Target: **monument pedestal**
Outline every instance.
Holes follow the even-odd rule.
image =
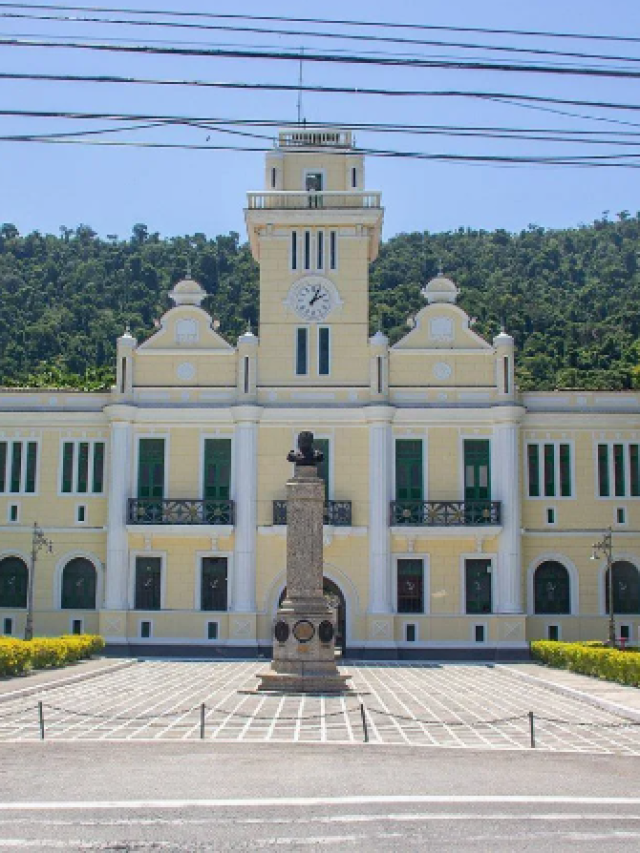
[[[325,598],[323,592],[323,539],[324,483],[317,475],[317,463],[323,459],[312,447],[313,436],[309,433],[301,433],[300,440],[301,452],[305,435],[307,454],[290,454],[290,459],[296,463],[294,476],[287,484],[287,595],[277,613],[273,635],[273,660],[270,670],[260,674],[259,690],[292,693],[349,693],[348,676],[340,675],[335,660],[336,613]]]

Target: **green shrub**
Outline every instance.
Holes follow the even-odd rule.
[[[533,641],[531,645],[531,653],[533,658],[551,666],[636,687],[640,686],[640,653],[609,648],[598,642],[580,643],[565,643],[550,641]]]
[[[105,643],[103,637],[92,635],[70,635],[57,638],[37,638],[30,641],[26,641],[10,638],[0,638],[0,676],[11,676],[21,674],[30,670],[58,667],[87,658],[104,650]]]

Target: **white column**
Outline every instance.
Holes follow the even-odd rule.
[[[126,420],[111,420],[111,438],[109,460],[107,523],[107,548],[105,598],[105,608],[109,610],[126,610],[128,606],[127,578],[128,574],[128,539],[126,527],[127,505],[129,494],[132,423]]]
[[[495,485],[493,499],[501,501],[501,514],[502,532],[499,537],[498,552],[497,581],[495,588],[497,593],[496,612],[503,613],[522,613],[522,586],[520,545],[521,535],[519,432],[519,422],[520,411],[515,411],[511,420],[495,425],[493,447]]]
[[[369,423],[369,547],[370,569],[369,584],[370,588],[369,605],[369,613],[392,613],[390,536],[389,519],[392,481],[391,477],[392,463],[392,446],[391,423],[395,411],[389,407],[376,407],[367,412]]]
[[[257,431],[260,410],[254,407],[238,407],[235,411],[236,425],[235,430],[234,463],[235,544],[231,609],[237,612],[255,612],[256,564],[257,484]]]

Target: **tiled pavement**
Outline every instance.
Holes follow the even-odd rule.
[[[38,700],[42,702],[45,738],[60,740],[193,740],[202,737],[209,741],[362,743],[364,736],[361,702],[364,706],[368,738],[371,743],[520,750],[531,748],[529,712],[533,712],[536,749],[640,755],[640,724],[582,700],[579,696],[560,693],[537,680],[525,680],[506,666],[461,664],[401,663],[350,664],[341,668],[352,677],[352,686],[361,694],[342,697],[257,695],[245,692],[256,688],[256,673],[268,665],[263,662],[201,662],[149,661],[81,682],[53,687],[38,695],[21,697],[0,703],[0,741],[33,741],[41,739]]]

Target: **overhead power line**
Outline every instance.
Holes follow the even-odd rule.
[[[640,146],[640,131],[620,131],[560,130],[555,128],[508,127],[496,126],[424,125],[377,123],[349,123],[350,130],[374,133],[500,139],[515,141],[536,141],[550,143],[568,143],[594,145],[613,145]],[[0,110],[0,118],[5,117],[44,119],[62,119],[78,121],[114,121],[127,123],[123,127],[101,131],[90,131],[94,133],[132,130],[150,127],[171,126],[201,127],[207,130],[220,131],[228,133],[244,133],[228,127],[249,127],[278,128],[290,124],[287,120],[216,118],[201,116],[171,115],[43,110]],[[313,128],[332,129],[343,126],[334,122],[313,122]],[[77,135],[82,132],[71,131],[62,135]],[[261,138],[268,137],[245,133],[245,135]],[[136,122],[147,122],[143,125],[131,124]]]
[[[528,165],[553,166],[570,166],[586,168],[600,167],[617,168],[640,168],[640,164],[634,158],[640,158],[639,154],[542,157],[528,156],[486,155],[467,155],[371,149],[357,149],[359,153],[372,157],[408,159],[466,164],[523,166]],[[19,143],[64,144],[89,145],[107,147],[123,147],[211,151],[226,151],[256,153],[265,153],[273,149],[269,147],[246,147],[226,145],[192,144],[132,141],[90,140],[31,135],[12,135],[0,137],[0,142]],[[338,154],[342,152],[327,150],[326,154]]]
[[[196,23],[191,22],[155,20],[151,23],[147,20],[136,18],[115,18],[43,14],[36,15],[24,12],[1,12],[0,19],[39,21],[51,21],[78,24],[85,23],[141,27],[157,27],[202,32],[222,32],[245,33],[265,35],[278,35],[297,38],[304,37],[345,41],[361,41],[377,43],[406,45],[424,47],[453,48],[474,51],[485,51],[515,54],[523,54],[636,63],[640,62],[640,57],[588,53],[577,51],[567,51],[530,47],[519,47],[511,45],[491,45],[452,41],[430,40],[402,37],[382,36],[369,33],[343,33],[323,30],[319,31],[283,29],[271,27],[267,29],[263,27]]]
[[[104,52],[129,53],[146,55],[185,56],[227,59],[250,59],[305,62],[347,64],[470,71],[490,71],[613,78],[618,79],[640,79],[640,71],[600,67],[550,65],[477,61],[467,61],[436,59],[425,59],[359,55],[333,54],[294,50],[287,51],[244,49],[240,48],[226,49],[146,46],[142,45],[119,45],[99,43],[81,43],[70,41],[52,41],[41,39],[17,39],[5,38],[0,40],[0,47],[74,49]]]
[[[355,27],[370,29],[385,29],[471,33],[498,35],[512,35],[539,38],[569,39],[634,43],[640,43],[640,37],[615,34],[565,32],[499,28],[438,25],[406,22],[347,19],[333,19],[314,17],[296,17],[286,16],[212,13],[185,10],[151,9],[146,10],[118,7],[0,2],[0,7],[37,10],[66,11],[97,13],[143,14],[149,17],[166,16],[181,18],[194,18],[214,20],[238,20]]]
[[[450,90],[391,89],[385,88],[307,85],[268,83],[251,83],[231,81],[212,81],[127,77],[112,75],[79,75],[0,72],[0,80],[24,80],[52,82],[178,86],[203,88],[268,91],[286,91],[295,92],[299,90],[323,94],[343,94],[363,96],[456,98],[464,98],[518,102],[542,103],[613,110],[640,111],[640,104],[560,98],[503,92]]]

